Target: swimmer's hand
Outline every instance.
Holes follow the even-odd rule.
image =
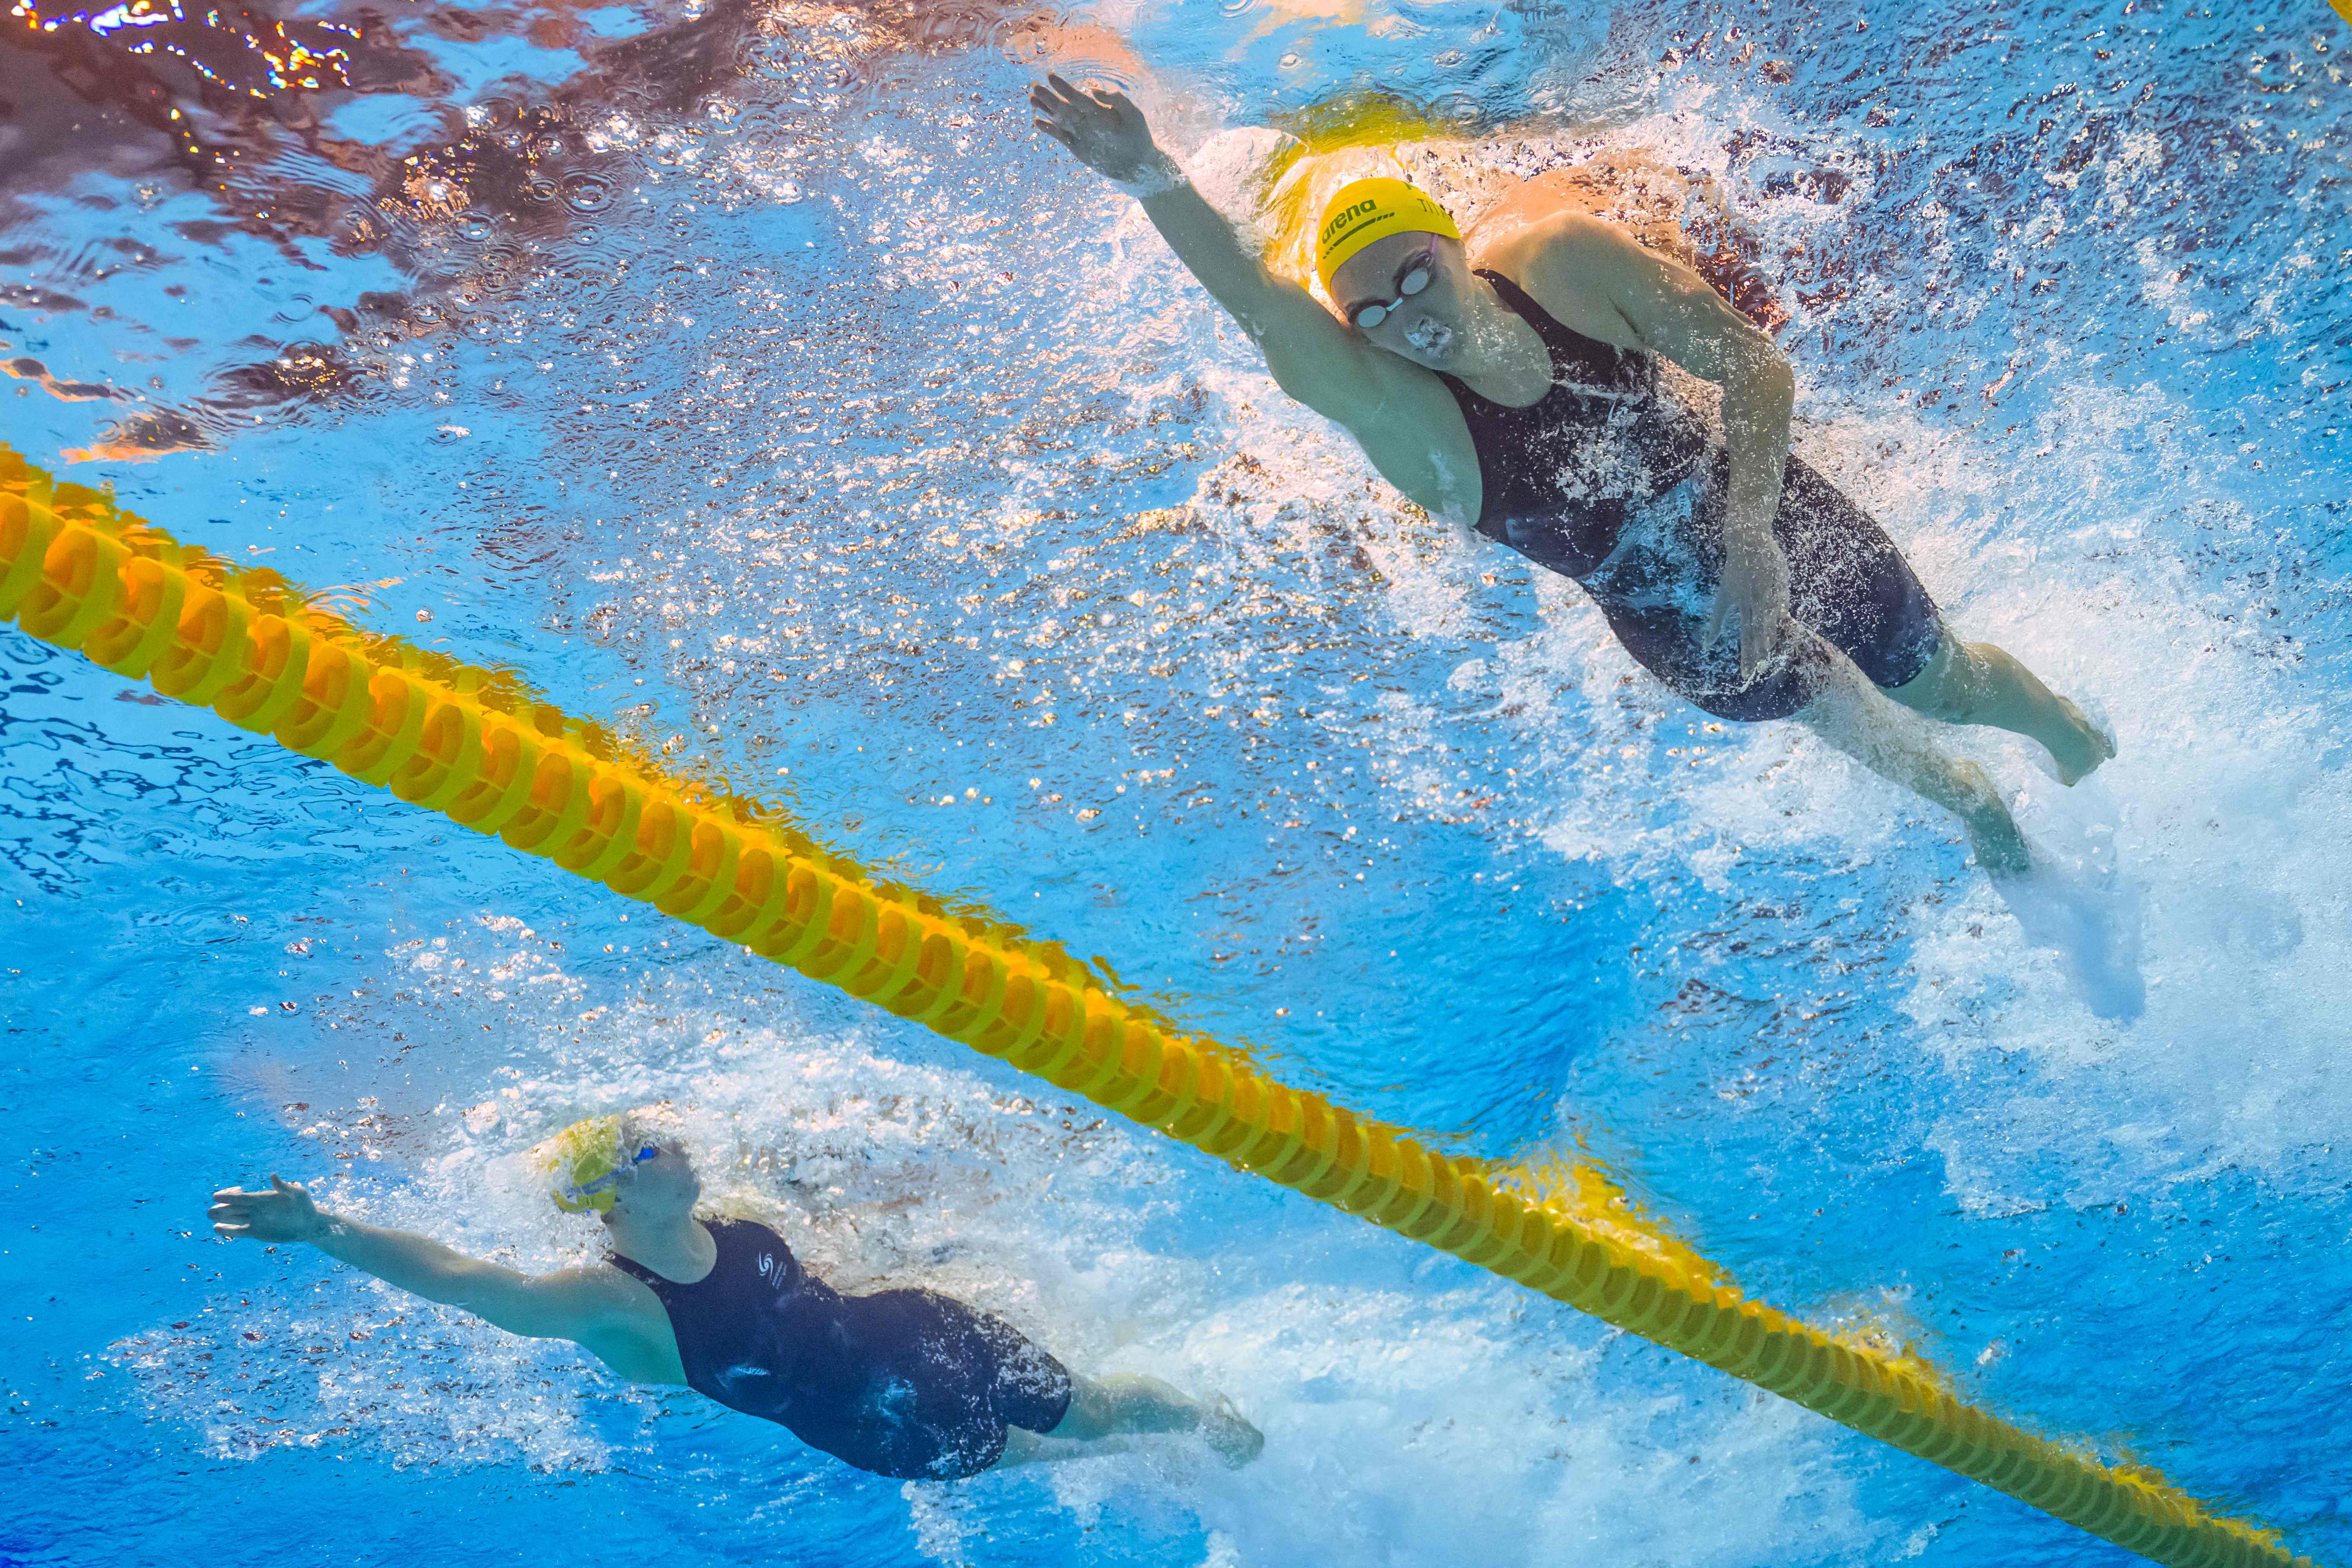
[[[1115,182],[1146,195],[1173,186],[1181,177],[1172,159],[1156,145],[1142,111],[1121,91],[1096,87],[1078,89],[1051,72],[1044,83],[1033,83],[1029,96],[1035,127],[1067,147],[1081,163]]]
[[[1739,619],[1739,671],[1743,685],[1756,679],[1783,645],[1790,621],[1789,572],[1784,554],[1769,535],[1754,544],[1726,539],[1726,554],[1713,613],[1702,641],[1703,651],[1711,651],[1735,612]]]
[[[286,1183],[273,1173],[268,1191],[247,1191],[235,1187],[215,1191],[207,1216],[216,1236],[231,1239],[242,1237],[272,1243],[310,1243],[323,1234],[330,1220],[318,1210],[304,1187]]]

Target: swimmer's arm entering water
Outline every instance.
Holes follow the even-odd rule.
[[[1551,216],[1511,236],[1494,254],[1554,316],[1577,330],[1617,347],[1654,352],[1722,389],[1721,414],[1731,463],[1725,519],[1726,562],[1708,640],[1720,636],[1735,610],[1741,622],[1740,668],[1750,679],[1781,641],[1790,622],[1788,569],[1772,531],[1787,458],[1794,374],[1779,348],[1691,268],[1643,247],[1619,227],[1580,213]]]
[[[1283,392],[1349,429],[1385,479],[1432,513],[1460,517],[1473,510],[1436,458],[1426,432],[1455,416],[1451,395],[1434,376],[1374,346],[1324,309],[1307,289],[1273,273],[1153,139],[1142,113],[1123,93],[1101,89],[1078,89],[1056,75],[1030,91],[1035,126],[1139,199],[1151,222],[1181,262],[1255,341]]]
[[[661,1342],[647,1334],[640,1285],[610,1268],[572,1268],[536,1277],[469,1257],[422,1235],[370,1226],[319,1210],[304,1189],[272,1175],[268,1191],[216,1190],[209,1215],[216,1236],[282,1244],[302,1243],[411,1294],[471,1312],[505,1331],[526,1337],[572,1339],[634,1380],[683,1382],[683,1373],[666,1378],[646,1358]],[[658,1328],[668,1336],[666,1314]]]

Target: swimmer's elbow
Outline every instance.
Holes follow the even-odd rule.
[[[1794,378],[1790,362],[1769,337],[1742,319],[1725,322],[1715,335],[1717,346],[1715,356],[1727,374],[1722,380],[1758,392],[1793,391]]]

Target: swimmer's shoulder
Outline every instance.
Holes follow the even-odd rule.
[[[1640,338],[1614,302],[1657,264],[1633,236],[1617,225],[1581,210],[1561,207],[1488,235],[1481,224],[1473,253],[1475,265],[1512,279],[1559,322],[1586,336],[1623,348],[1640,347]]]
[[[537,1275],[526,1274],[499,1265],[468,1260],[450,1294],[436,1298],[470,1312],[499,1329],[522,1337],[567,1340],[583,1345],[625,1375],[640,1381],[677,1382],[684,1378],[667,1308],[652,1289],[606,1260]]]
[[[1581,195],[1564,192],[1540,178],[1521,183],[1480,214],[1465,233],[1465,244],[1475,264],[1507,272],[1509,263],[1525,264],[1556,247],[1593,247],[1633,237],[1618,226],[1594,215]]]
[[[572,1328],[583,1331],[607,1331],[643,1329],[657,1324],[667,1327],[667,1312],[661,1299],[648,1284],[606,1259],[538,1277],[534,1283],[549,1308]],[[580,1337],[576,1331],[564,1337]]]
[[[636,1382],[683,1384],[687,1379],[667,1309],[649,1285],[606,1261],[543,1277],[548,1285],[564,1297],[571,1329],[558,1336],[574,1341],[625,1377]]]

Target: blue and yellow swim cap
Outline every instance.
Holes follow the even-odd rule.
[[[1444,208],[1408,182],[1396,178],[1374,177],[1356,180],[1341,187],[1326,205],[1318,233],[1317,268],[1327,294],[1331,292],[1333,275],[1347,260],[1375,241],[1400,232],[1428,232],[1460,240],[1460,230]]]
[[[616,1201],[619,1178],[625,1166],[623,1150],[623,1119],[618,1113],[587,1119],[569,1126],[530,1151],[535,1164],[550,1179],[551,1194],[559,1207],[569,1213],[609,1213]]]

